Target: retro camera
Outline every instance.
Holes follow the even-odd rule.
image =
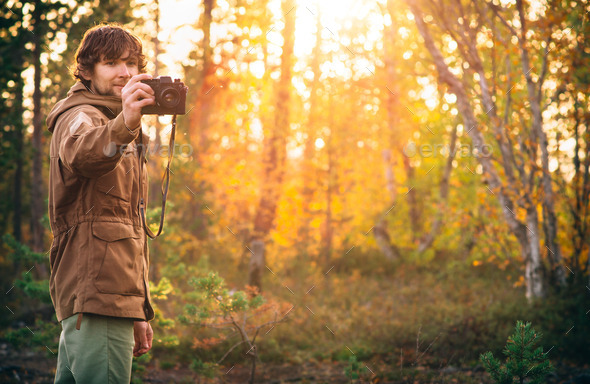
[[[147,106],[142,108],[142,114],[173,115],[180,115],[185,114],[186,95],[188,88],[178,79],[172,80],[172,78],[168,76],[162,76],[154,79],[143,80],[140,82],[147,84],[153,89],[155,96],[155,104]]]

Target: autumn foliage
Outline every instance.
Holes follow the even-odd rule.
[[[84,30],[107,17],[133,28],[144,40],[149,73],[179,77],[188,85],[187,114],[178,118],[177,151],[172,162],[164,235],[149,243],[151,259],[149,272],[156,313],[156,343],[144,369],[192,369],[211,377],[240,364],[261,373],[266,365],[336,366],[340,378],[420,382],[423,368],[437,370],[476,367],[481,352],[499,352],[517,319],[533,323],[555,347],[550,357],[578,367],[588,358],[587,290],[590,261],[590,115],[587,108],[590,98],[588,1],[381,0],[367,1],[220,0],[186,1],[169,7],[158,1],[8,1],[0,15],[0,122],[0,234],[12,234],[0,243],[2,325],[16,332],[18,343],[33,347],[23,323],[34,331],[55,320],[43,292],[50,268],[40,256],[52,246],[45,210],[49,134],[42,125],[45,114],[73,83],[66,69]],[[151,184],[148,222],[158,222],[161,176],[166,166],[171,116],[143,117],[143,130],[151,139],[148,163]]]

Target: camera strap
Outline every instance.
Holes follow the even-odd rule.
[[[146,206],[143,195],[143,189],[141,183],[143,176],[143,166],[145,161],[145,156],[143,148],[143,144],[139,146],[140,178],[140,186],[139,190],[140,196],[140,201],[139,205],[142,224],[146,235],[152,239],[154,239],[160,235],[163,229],[167,196],[169,188],[170,170],[170,166],[173,156],[176,126],[176,115],[173,115],[172,123],[172,127],[169,144],[168,163],[162,178],[161,188],[162,196],[162,203],[159,228],[156,234],[152,232],[147,224],[146,217]],[[140,141],[143,143],[142,133],[140,129]]]

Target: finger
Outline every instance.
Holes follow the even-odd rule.
[[[149,98],[147,98],[133,102],[129,104],[129,107],[134,108],[141,108],[150,105],[154,105],[155,103],[155,98],[153,97]]]
[[[147,79],[152,79],[152,75],[147,73],[143,73],[135,75],[130,78],[136,80],[134,81],[139,81]]]
[[[150,350],[146,348],[143,348],[139,349],[136,353],[135,351],[134,356],[140,356],[148,352]]]
[[[138,91],[141,91],[145,93],[150,95],[154,95],[154,91],[153,88],[146,84],[142,83],[136,83],[134,84],[129,86],[122,91],[122,95],[127,96],[127,97]]]
[[[123,95],[124,102],[125,101],[147,98],[150,97],[154,97],[154,94],[147,91],[146,90],[137,88],[138,89],[131,90]]]
[[[154,95],[154,89],[150,86],[148,84],[142,83],[136,83],[136,85],[135,86],[152,95]]]
[[[152,75],[145,73],[141,74],[140,74],[130,77],[132,78],[128,81],[127,85],[133,85],[133,84],[141,82],[141,80],[145,80],[152,79]]]
[[[123,105],[124,109],[141,107],[142,106],[148,105],[155,104],[155,97],[153,96],[148,95],[144,95],[144,97],[132,98],[130,98],[124,101]]]
[[[142,346],[141,341],[137,338],[136,338],[134,347],[133,351],[134,355],[140,351]]]

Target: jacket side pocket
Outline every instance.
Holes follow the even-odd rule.
[[[133,226],[120,223],[104,222],[92,222],[92,228],[93,236],[99,241],[106,243],[106,247],[97,247],[97,249],[104,250],[104,254],[99,256],[100,267],[94,282],[96,288],[100,293],[140,296],[144,296],[143,279],[142,243],[140,237],[135,231]]]

